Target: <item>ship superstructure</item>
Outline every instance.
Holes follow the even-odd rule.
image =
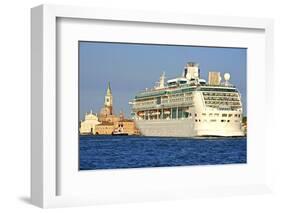
[[[165,81],[165,72],[161,75],[160,80],[152,89],[148,89],[137,94],[130,104],[132,108],[132,115],[137,126],[143,135],[148,136],[161,136],[184,137],[209,136],[243,136],[242,125],[242,119],[243,111],[242,107],[241,96],[237,88],[229,82],[230,78],[230,74],[225,72],[223,83],[219,72],[209,72],[209,77],[208,82],[200,77],[200,73],[199,64],[195,63],[188,63],[183,70],[182,76]]]

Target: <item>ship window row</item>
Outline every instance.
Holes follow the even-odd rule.
[[[219,98],[214,99],[216,98],[204,98],[205,102],[209,102],[207,103],[214,102],[239,102],[241,101],[237,98],[238,99],[234,99],[230,98],[232,99],[225,98],[217,99]]]
[[[239,114],[235,114],[229,113],[231,114],[223,113],[220,115],[223,117],[230,117],[234,116],[235,117],[239,117],[239,119],[241,115]],[[216,117],[219,117],[220,114],[218,113],[212,113],[206,114],[208,113],[202,113],[203,118],[205,116],[214,117],[212,116]],[[197,117],[197,113],[195,113],[195,117]]]
[[[175,118],[178,113],[179,117],[191,117],[192,115],[192,113],[186,111],[186,108],[173,108],[171,109],[166,109],[155,111],[146,111],[140,112],[141,115],[146,116],[150,115],[152,116],[161,115],[162,113],[170,115],[171,113],[173,118]],[[204,117],[208,116],[209,117],[218,117],[221,115],[218,113],[202,113],[201,115]],[[224,113],[223,114],[222,112],[221,117],[229,117],[229,118],[233,116],[236,117],[240,118],[241,116],[241,114],[236,114],[228,113],[230,114]],[[198,113],[194,113],[194,117],[198,117]]]
[[[208,93],[208,92],[211,93],[214,91],[220,92],[224,92],[231,93],[237,92],[237,90],[235,89],[231,89],[217,88],[204,88],[200,90],[203,90],[201,91]]]
[[[205,97],[204,95],[204,100],[224,100],[235,101],[239,101],[238,97]]]
[[[240,100],[238,99],[233,100],[229,99],[205,99],[205,103],[219,103],[223,102],[232,103],[238,103],[236,102],[240,103]]]
[[[173,97],[184,96],[184,94],[182,93],[179,93],[171,95],[171,97]]]
[[[223,103],[206,103],[206,106],[210,107],[214,107],[218,108],[218,107],[222,110],[229,110],[229,107],[234,107],[238,108],[241,107],[240,103],[225,103],[221,102]],[[228,106],[224,108],[222,106]]]
[[[240,102],[240,100],[238,99],[230,99],[226,98],[222,99],[211,99],[207,98],[203,100],[206,100],[204,101],[209,103],[210,102]]]
[[[135,105],[136,107],[141,106],[152,105],[158,103],[156,104],[165,103],[178,102],[191,101],[192,99],[192,97],[187,97],[183,98],[179,97],[177,98],[173,98],[167,99],[167,98],[160,100],[152,100],[148,101],[136,102]]]
[[[233,97],[238,97],[238,94],[236,93],[215,93],[203,92],[203,95],[206,96],[223,96],[226,97],[224,96]]]
[[[241,105],[239,104],[225,104],[221,103],[223,104],[206,104],[207,107],[216,108],[218,108],[223,111],[228,110],[241,108]],[[227,107],[222,107],[225,106]]]
[[[207,106],[212,105],[214,105],[218,107],[219,106],[241,106],[240,103],[233,103],[223,102],[217,103],[214,102],[210,103],[206,103]]]
[[[230,120],[226,120],[222,119],[221,122],[230,122]]]
[[[161,113],[160,111],[156,113],[149,112],[136,113],[139,114],[138,119],[150,120],[165,119],[185,119],[190,118],[192,117],[192,113],[184,111],[183,109],[172,108],[171,110],[166,111],[166,110]],[[202,117],[197,118],[198,114],[196,112],[195,115],[195,122],[201,122],[201,119],[203,119],[203,122],[207,122],[207,120],[202,118]],[[228,119],[219,119],[218,121],[223,122],[230,122],[230,120]],[[218,119],[211,119],[208,121],[213,122],[217,122],[217,120]],[[241,115],[239,114],[235,114],[235,117],[239,117],[239,119]],[[228,114],[228,117],[232,117],[232,114]],[[239,122],[239,120],[234,120],[234,122]],[[218,115],[220,114],[216,113],[214,114]],[[223,116],[226,118],[227,118],[225,115]]]
[[[226,107],[220,107],[217,105],[213,105],[209,104],[211,105],[206,105],[211,108],[215,108],[218,109],[219,107],[219,110],[224,111],[234,110],[241,109],[241,105],[234,105],[236,106],[232,105],[228,105],[229,107],[224,108]]]
[[[173,102],[183,101],[185,99],[181,98],[171,98],[170,101]]]
[[[233,102],[225,101],[206,101],[205,104],[207,105],[211,104],[212,105],[216,104],[219,105],[240,105],[240,101],[231,101]]]
[[[229,120],[221,119],[220,122],[224,123],[225,122],[229,123],[231,121]],[[210,122],[217,122],[217,120],[215,119],[211,119]],[[201,119],[195,119],[195,122],[201,122]],[[239,120],[235,120],[234,122],[239,122]],[[203,120],[203,122],[207,122],[207,120]]]
[[[172,98],[167,101],[168,102],[178,102],[189,101],[193,99],[190,97],[188,98]]]
[[[172,94],[169,95],[170,98],[177,97],[188,97],[193,95],[193,94],[189,92],[190,93],[184,93],[180,91],[178,93]]]

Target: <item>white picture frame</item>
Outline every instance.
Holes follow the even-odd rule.
[[[58,20],[62,18],[70,20],[86,20],[115,21],[122,25],[122,23],[143,23],[170,28],[174,26],[196,26],[201,28],[230,30],[254,30],[262,32],[263,54],[264,67],[260,68],[257,75],[257,82],[264,80],[265,95],[261,97],[264,103],[255,113],[259,113],[262,108],[273,105],[273,98],[269,93],[273,86],[269,76],[273,76],[273,21],[269,19],[206,16],[198,15],[157,13],[138,11],[128,11],[67,6],[42,5],[31,9],[31,55],[32,59],[31,66],[32,79],[31,128],[31,199],[32,203],[43,208],[64,206],[87,205],[91,204],[151,200],[160,200],[204,196],[243,194],[248,194],[270,192],[270,161],[266,160],[268,156],[264,148],[270,146],[271,136],[269,126],[264,126],[263,136],[259,150],[255,150],[253,154],[260,157],[263,165],[256,169],[248,178],[261,174],[262,177],[250,184],[248,180],[237,182],[232,185],[228,183],[200,187],[200,183],[194,183],[194,188],[182,186],[171,185],[163,188],[164,183],[160,183],[150,191],[144,187],[143,191],[133,188],[130,182],[127,186],[132,191],[112,191],[100,188],[94,196],[83,190],[79,194],[72,193],[60,193],[60,185],[66,180],[60,177],[60,173],[65,171],[60,161],[61,158],[57,142],[58,138],[57,126],[58,116],[58,89],[61,85],[57,77],[58,61],[57,57],[58,45]],[[98,173],[99,179],[109,180],[114,175],[121,175],[124,187],[132,174],[141,177],[147,181],[169,175],[171,179],[185,173],[186,168],[182,167],[181,169],[145,169],[120,171],[120,170]],[[221,170],[227,169],[226,167],[217,169],[213,166],[204,170],[214,174],[220,174]],[[234,167],[229,168],[230,172],[247,172],[248,168]],[[253,97],[258,84],[250,84]],[[258,126],[249,127],[249,133],[260,130]],[[84,174],[83,180],[88,180],[92,174]],[[262,122],[269,122],[271,117],[263,117]],[[74,187],[69,188],[68,192],[80,190]],[[257,100],[250,98],[252,108]],[[149,174],[155,170],[154,176]],[[71,187],[71,181],[66,187]],[[183,179],[178,182],[182,184]],[[192,172],[196,172],[196,167]]]

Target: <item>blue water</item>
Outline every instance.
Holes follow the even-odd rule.
[[[80,165],[80,170],[112,169],[121,168],[163,167],[172,166],[202,165],[229,164],[247,163],[247,154],[246,137],[232,138],[191,138],[146,137],[136,136],[80,136],[80,148],[79,155]]]

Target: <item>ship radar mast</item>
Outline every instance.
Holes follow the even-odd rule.
[[[165,73],[164,71],[160,77],[159,86],[159,88],[164,88],[165,86]]]
[[[159,82],[157,82],[155,83],[155,87],[153,88],[157,89],[161,89],[165,88],[165,72],[164,71],[160,77],[160,78]]]

